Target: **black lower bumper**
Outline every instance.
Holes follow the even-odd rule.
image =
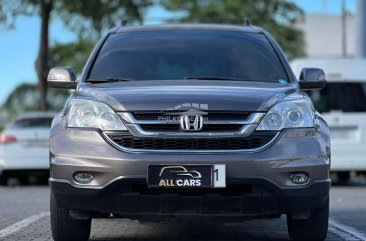
[[[3,170],[1,171],[0,169],[0,175],[7,177],[17,177],[30,176],[45,177],[49,177],[50,172],[48,168],[46,169],[17,169]]]
[[[330,188],[330,180],[317,181],[310,185],[282,188],[273,183],[269,180],[262,178],[240,178],[227,180],[227,188],[223,189],[151,189],[147,188],[145,179],[132,179],[128,178],[119,180],[102,189],[79,188],[67,183],[50,180],[51,190],[57,203],[62,207],[73,210],[109,213],[116,213],[127,216],[130,215],[198,215],[221,216],[255,216],[299,212],[313,210],[322,206],[327,202]]]

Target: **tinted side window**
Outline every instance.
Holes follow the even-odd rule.
[[[26,118],[15,121],[11,126],[10,124],[10,128],[17,129],[23,128],[42,127],[51,127],[52,119],[52,118],[47,117],[43,118]]]
[[[320,112],[338,111],[349,112],[366,112],[366,83],[327,83],[326,87],[319,91],[314,91],[308,92],[313,101],[317,110]]]
[[[287,81],[286,73],[273,48],[264,34],[229,31],[197,31],[177,30],[175,31],[153,31],[131,32],[112,34],[102,48],[89,76],[90,79],[105,79],[109,77],[116,77],[137,80],[176,80],[188,77],[228,77],[242,80],[278,83],[282,79]]]

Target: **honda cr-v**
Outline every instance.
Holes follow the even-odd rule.
[[[294,75],[277,43],[268,33],[259,28],[250,26],[194,25],[163,25],[158,26],[120,27],[109,32],[95,47],[78,81],[70,68],[52,68],[48,76],[48,83],[54,87],[75,89],[61,112],[53,120],[50,138],[51,200],[51,220],[53,236],[56,241],[86,241],[90,234],[92,218],[111,215],[142,221],[155,221],[182,216],[215,218],[227,222],[239,221],[249,217],[274,217],[287,214],[288,229],[291,240],[321,241],[325,239],[328,229],[330,145],[328,125],[315,109],[305,90],[324,88],[326,76],[322,70],[311,68],[303,69],[298,79]]]

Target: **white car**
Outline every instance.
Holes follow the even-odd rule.
[[[46,178],[49,176],[49,141],[48,141],[51,123],[55,113],[45,112],[32,112],[24,115],[9,124],[0,135],[0,185],[6,185],[9,177],[15,177],[19,178],[21,182],[25,182],[30,175]]]
[[[298,76],[303,66],[322,68],[327,76],[327,86],[322,90],[308,92],[317,108],[327,122],[330,128],[332,152],[331,165],[331,171],[336,172],[340,181],[345,181],[349,179],[351,170],[359,173],[366,174],[366,59],[308,59],[304,58],[295,60],[290,64],[294,72]]]

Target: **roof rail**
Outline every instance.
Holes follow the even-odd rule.
[[[243,19],[245,26],[251,26],[251,22],[250,19],[246,18],[244,19]]]

